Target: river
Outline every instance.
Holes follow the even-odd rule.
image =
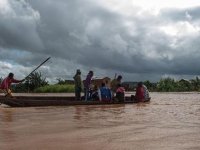
[[[150,93],[152,98],[152,102],[145,104],[109,105],[99,106],[86,106],[54,107],[42,107],[20,108],[12,108],[0,106],[0,150],[91,150],[163,150],[200,150],[200,93]]]

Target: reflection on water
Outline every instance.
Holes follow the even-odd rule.
[[[13,111],[6,109],[2,109],[0,116],[0,135],[1,133],[0,139],[3,143],[3,141],[6,142],[15,141],[15,135],[14,131],[10,130],[7,129],[10,127],[12,127],[13,117]]]
[[[96,150],[109,149],[122,150],[120,149],[131,150],[135,149],[138,150],[177,150],[181,149],[188,150],[200,150],[200,95],[197,93],[151,93],[152,101],[149,103],[143,103],[131,105],[113,105],[91,106],[50,107],[24,108],[8,108],[0,107],[0,149],[3,150],[11,149],[22,150],[48,149],[49,150],[60,149],[79,150],[94,149]]]
[[[3,122],[8,122],[6,123],[11,122],[13,121],[12,116],[13,116],[13,112],[10,110],[6,109],[2,111],[2,115],[1,120]]]

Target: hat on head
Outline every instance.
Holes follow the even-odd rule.
[[[80,69],[77,69],[77,73],[81,73]]]

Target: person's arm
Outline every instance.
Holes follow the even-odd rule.
[[[98,90],[99,100],[102,101],[101,94],[101,90],[99,88]]]
[[[13,83],[19,83],[24,81],[26,79],[20,80],[13,79],[12,82]]]

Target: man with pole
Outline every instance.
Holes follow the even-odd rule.
[[[22,80],[18,80],[14,79],[14,75],[13,73],[9,73],[9,75],[4,79],[0,85],[0,91],[3,91],[5,93],[5,97],[14,97],[12,96],[12,92],[10,88],[10,87],[12,83],[19,83],[24,81],[34,72],[46,62],[51,58],[49,57],[38,66],[27,76]]]
[[[18,80],[14,79],[14,74],[13,73],[9,73],[7,77],[3,80],[0,86],[0,90],[4,92],[5,93],[5,97],[13,97],[12,94],[11,88],[10,88],[12,83],[20,83],[24,81],[26,79],[20,80]]]

